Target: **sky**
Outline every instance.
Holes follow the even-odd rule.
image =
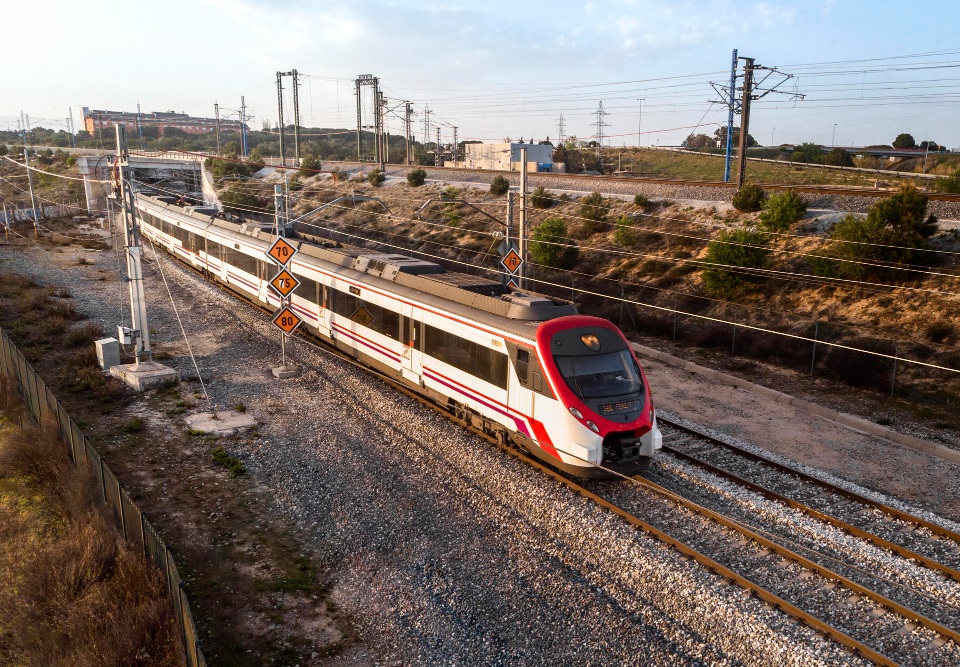
[[[276,72],[297,69],[301,76],[299,99],[302,126],[355,128],[357,111],[352,82],[360,73],[378,76],[391,110],[407,99],[414,105],[414,136],[422,140],[424,111],[430,108],[432,128],[439,124],[445,143],[457,125],[459,140],[557,139],[561,113],[566,137],[595,138],[598,105],[602,103],[605,141],[611,145],[678,145],[691,131],[710,135],[726,120],[727,110],[710,83],[728,84],[732,50],[792,77],[753,104],[749,132],[763,145],[810,141],[827,146],[889,144],[901,131],[960,150],[960,1],[769,0],[764,2],[656,0],[529,1],[477,0],[406,2],[375,0],[169,0],[159,3],[100,0],[84,3],[43,0],[6,2],[1,11],[6,25],[32,28],[4,30],[6,64],[0,74],[0,129],[15,128],[21,111],[30,116],[31,125],[64,129],[70,110],[79,129],[81,109],[176,111],[212,118],[216,101],[224,114],[237,116],[243,95],[254,127],[277,122]],[[388,114],[388,131],[403,134],[401,113]],[[760,92],[786,77],[771,72]],[[289,87],[285,92],[286,123],[292,122]],[[372,105],[364,98],[365,123]]]

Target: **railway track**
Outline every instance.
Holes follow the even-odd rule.
[[[586,498],[781,611],[848,648],[852,652],[880,665],[917,664],[960,664],[960,632],[912,607],[896,601],[820,564],[740,520],[700,504],[650,480],[639,476],[628,482],[584,483],[574,480],[493,437],[410,390],[394,378],[364,366],[350,356],[300,333],[299,337],[313,348],[336,356],[371,373],[396,390],[429,407]],[[243,299],[261,309],[260,305]]]
[[[714,188],[728,190],[736,190],[736,184],[728,182],[634,176],[616,176],[549,173],[542,172],[531,174],[531,178],[541,179],[545,182],[568,179],[590,184],[587,189],[591,190],[598,189],[598,185],[604,183],[663,185],[686,187]],[[772,183],[758,183],[763,189],[778,190],[788,190],[813,194],[868,197],[881,198],[888,197],[893,191],[889,189],[877,188],[824,185],[787,185]],[[462,167],[424,167],[416,165],[406,165],[388,164],[387,169],[405,171],[422,168],[429,172],[432,170],[452,174],[460,173],[493,177],[494,175],[519,176],[516,171],[475,169]],[[927,192],[929,200],[953,202],[960,202],[960,195],[956,194]],[[367,162],[336,162],[332,164],[350,167],[364,167],[371,168],[377,165]]]

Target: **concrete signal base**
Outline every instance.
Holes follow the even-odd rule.
[[[112,366],[110,370],[111,375],[119,379],[136,391],[141,392],[170,384],[180,383],[179,372],[174,369],[156,362],[150,361],[137,364],[128,364]]]
[[[280,366],[271,368],[271,372],[274,377],[281,380],[288,379],[299,376],[301,371],[300,367],[291,363],[284,366]]]

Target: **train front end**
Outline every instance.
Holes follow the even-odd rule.
[[[607,477],[614,473],[633,474],[643,469],[662,446],[662,435],[657,427],[655,410],[647,380],[633,350],[619,329],[607,320],[585,316],[566,316],[547,321],[538,327],[536,338],[538,354],[555,395],[564,409],[546,424],[559,461],[558,467],[581,477]]]

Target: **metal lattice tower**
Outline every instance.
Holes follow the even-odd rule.
[[[565,123],[564,118],[561,112],[558,124],[558,142],[559,146],[563,146],[564,140]]]
[[[605,137],[603,129],[609,125],[603,120],[608,113],[604,111],[602,101],[600,101],[597,110],[593,114],[598,118],[592,125],[597,128],[596,130],[597,144],[597,159],[600,160],[601,156],[601,150]]]

